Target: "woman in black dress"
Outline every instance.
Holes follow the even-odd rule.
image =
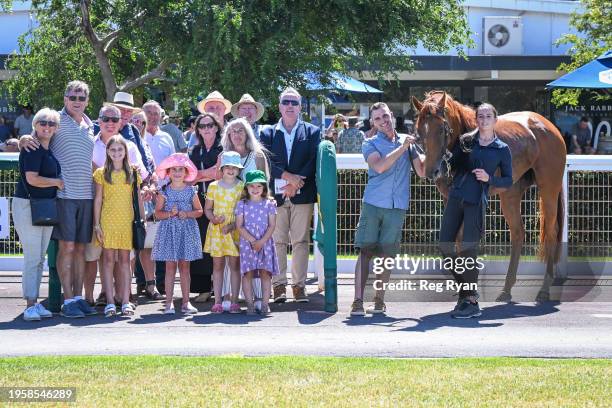
[[[195,122],[195,135],[198,143],[190,149],[189,157],[199,170],[198,175],[198,194],[201,204],[205,205],[205,193],[208,186],[214,180],[219,178],[218,174],[219,166],[218,159],[223,150],[221,143],[221,137],[222,127],[217,116],[212,113],[205,113],[198,116]],[[191,278],[190,292],[199,293],[193,302],[205,302],[210,298],[212,269],[212,259],[209,254],[203,252],[202,260],[192,261],[190,266]],[[202,242],[205,242],[209,220],[204,216],[197,219]]]

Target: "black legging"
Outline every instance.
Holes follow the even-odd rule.
[[[444,257],[451,257],[455,261],[457,257],[472,258],[472,265],[475,265],[476,257],[478,256],[479,244],[480,239],[484,230],[482,207],[482,203],[476,204],[464,203],[460,198],[449,197],[443,216],[440,232],[440,248]],[[478,279],[479,269],[475,266],[466,269],[463,273],[458,273],[454,270],[451,271],[457,283],[477,283]],[[461,242],[461,252],[457,255],[455,244],[456,237],[462,223],[464,224],[463,234],[463,238]],[[461,289],[459,293],[460,297],[476,296],[478,292],[471,290],[465,290]]]
[[[213,270],[212,259],[210,254],[202,252],[203,258],[190,263],[190,271],[191,277],[190,292],[197,293],[211,292],[212,268]],[[203,215],[197,219],[202,245],[203,247],[206,237],[206,233],[209,225],[209,221],[205,215]],[[198,194],[199,199],[203,209],[206,201],[205,200],[202,194]]]

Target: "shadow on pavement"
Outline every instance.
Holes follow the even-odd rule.
[[[465,319],[455,319],[450,316],[449,312],[440,313],[424,316],[418,319],[413,319],[418,323],[414,326],[400,329],[397,331],[409,331],[424,332],[446,327],[469,328],[489,328],[502,326],[503,322],[488,322],[492,320],[503,320],[515,318],[541,316],[559,312],[557,306],[560,302],[544,302],[531,305],[512,303],[499,304],[491,307],[486,307],[482,308],[482,316],[477,318]]]

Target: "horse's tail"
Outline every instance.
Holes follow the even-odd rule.
[[[559,192],[557,199],[556,230],[556,236],[550,236],[546,233],[547,229],[545,224],[546,216],[546,212],[542,197],[540,197],[540,210],[541,214],[540,223],[540,256],[543,261],[552,261],[553,263],[557,263],[560,257],[565,217],[565,210],[563,196],[563,187]]]

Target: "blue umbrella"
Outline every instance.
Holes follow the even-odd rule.
[[[612,51],[608,51],[594,60],[567,74],[546,85],[549,88],[573,88],[612,89]]]
[[[379,90],[353,78],[336,72],[331,74],[330,85],[325,86],[320,82],[320,78],[313,73],[307,73],[306,76],[307,82],[306,89],[311,91],[326,90],[335,90],[343,92],[366,93],[383,93],[383,91]]]

